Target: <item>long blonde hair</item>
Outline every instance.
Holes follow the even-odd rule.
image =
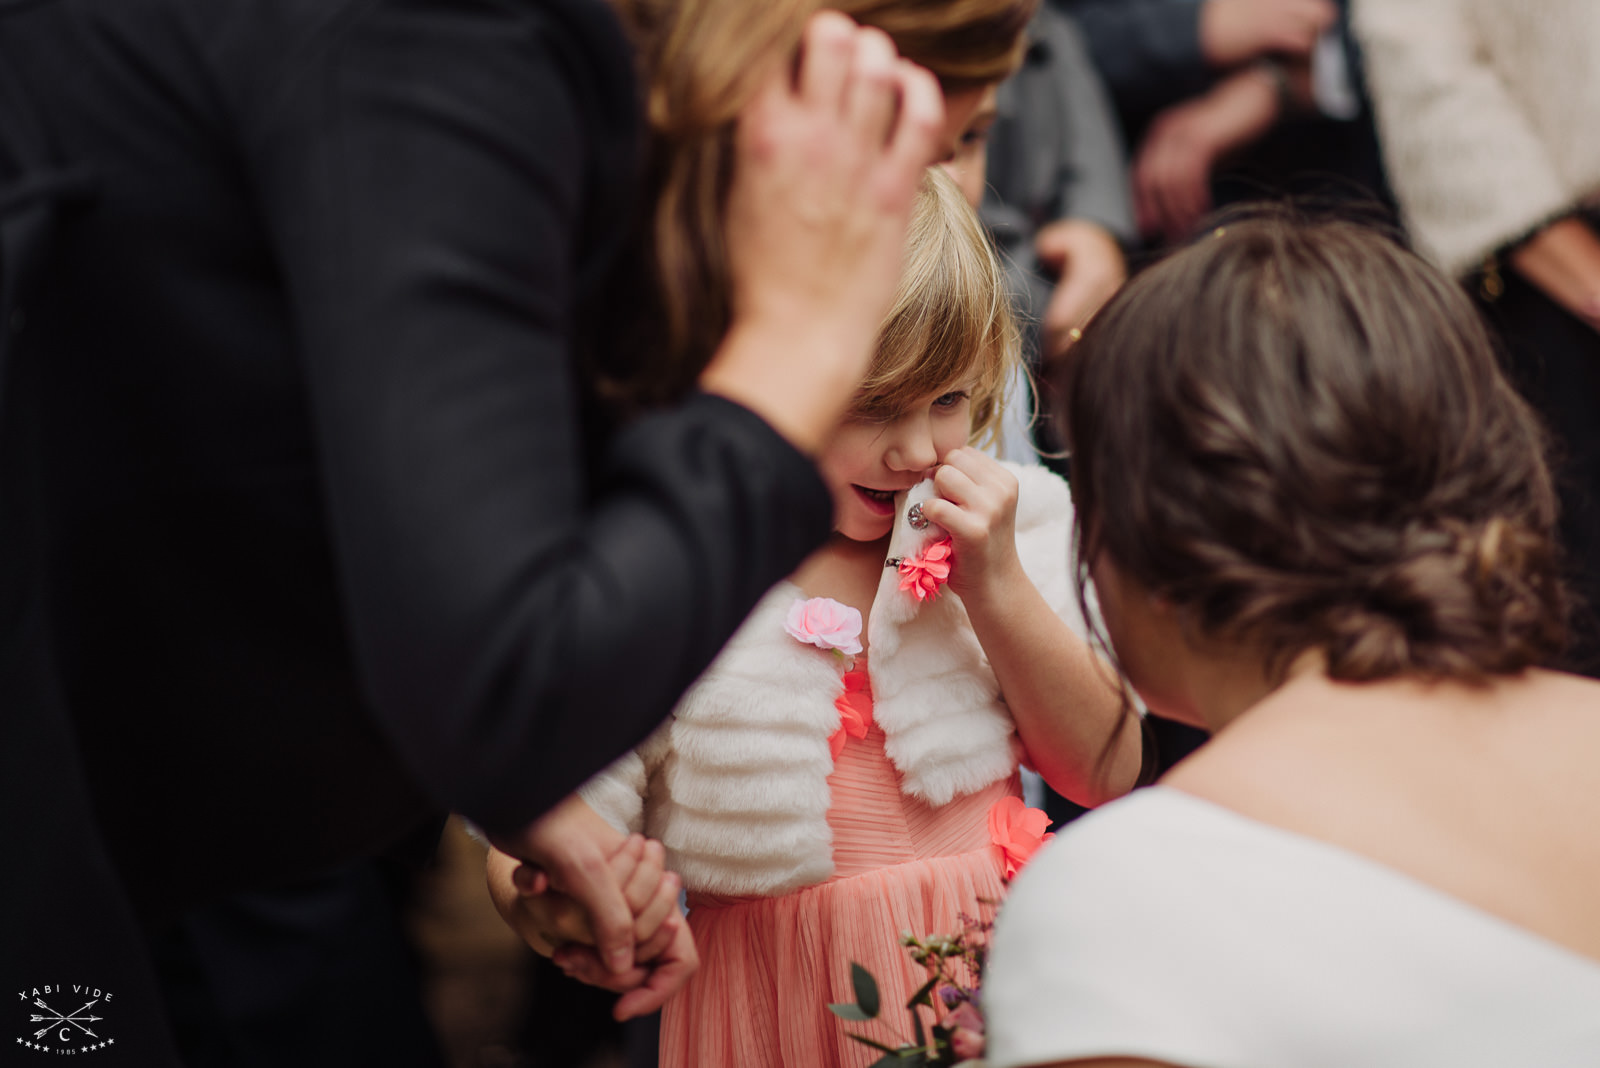
[[[850,411],[855,418],[889,419],[926,396],[970,384],[971,444],[993,441],[1001,419],[1003,392],[1021,360],[1020,333],[1009,298],[1004,270],[976,215],[952,178],[941,167],[928,170],[914,205],[903,270],[893,304],[881,330],[871,364]]]
[[[634,36],[643,69],[652,142],[648,193],[654,206],[649,237],[655,273],[648,361],[625,379],[607,382],[612,396],[641,405],[669,400],[690,386],[721,340],[730,321],[730,284],[722,226],[723,209],[733,172],[735,122],[773,58],[795,55],[808,17],[827,6],[887,32],[903,55],[931,70],[948,94],[1003,81],[1019,63],[1026,29],[1039,0],[740,0],[613,0]]]

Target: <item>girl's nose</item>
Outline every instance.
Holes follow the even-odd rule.
[[[885,463],[893,470],[909,472],[927,471],[939,462],[931,427],[926,418],[908,417],[897,421],[893,428],[891,440],[885,453]]]

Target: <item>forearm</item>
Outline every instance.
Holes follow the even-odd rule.
[[[1509,257],[1512,266],[1529,281],[1566,310],[1591,326],[1600,329],[1600,239],[1586,222],[1579,218],[1568,216],[1545,227],[1513,251]]]
[[[1127,792],[1135,784],[1142,758],[1141,734],[1131,712],[1125,712],[1114,672],[1049,606],[1018,566],[1015,577],[989,584],[983,592],[963,598],[973,628],[988,657],[1032,767],[1063,797],[1093,807]]]

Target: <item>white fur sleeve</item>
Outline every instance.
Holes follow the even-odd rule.
[[[1089,631],[1077,599],[1075,576],[1076,554],[1073,505],[1067,484],[1061,478],[1040,465],[1017,466],[1009,465],[1019,481],[1019,497],[1016,521],[1017,551],[1025,571],[1053,611],[1077,634],[1087,640]],[[1095,604],[1092,587],[1087,592],[1092,612]]]
[[[579,788],[578,795],[611,825],[623,833],[643,832],[645,802],[648,794],[650,774],[663,762],[670,744],[672,717],[635,749],[626,753]]]
[[[615,828],[625,834],[642,830],[644,801],[647,779],[644,763],[638,751],[629,751],[580,787],[577,793],[585,802]]]

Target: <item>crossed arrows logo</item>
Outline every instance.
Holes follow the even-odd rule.
[[[34,1033],[33,1038],[39,1039],[58,1026],[70,1024],[93,1038],[100,1037],[85,1024],[102,1020],[103,1016],[85,1015],[100,999],[93,1000],[69,1015],[64,1015],[46,1004],[41,998],[35,998],[34,1005],[53,1015],[47,1016],[33,1013],[30,1018],[31,1022],[46,1021],[46,1025]]]

